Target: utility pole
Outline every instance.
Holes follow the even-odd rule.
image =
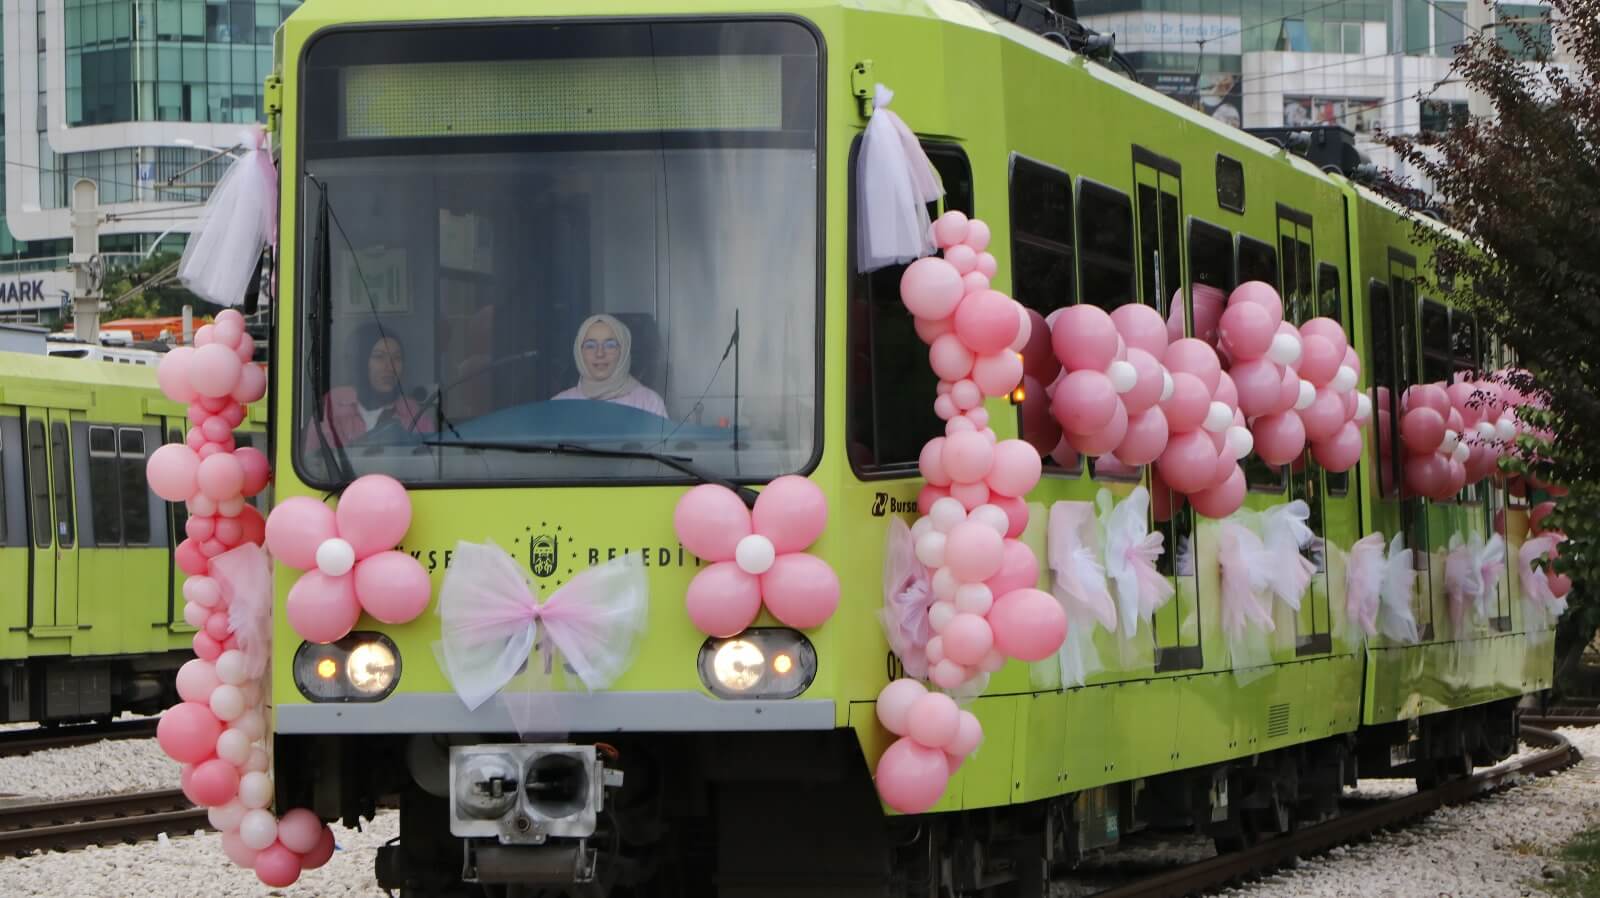
[[[71,218],[73,242],[69,263],[75,275],[73,302],[74,335],[88,343],[99,344],[100,291],[103,272],[103,261],[98,250],[98,231],[100,220],[97,183],[89,179],[79,179],[74,182],[71,200]]]

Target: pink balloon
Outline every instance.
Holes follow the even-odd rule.
[[[1102,372],[1115,358],[1119,335],[1111,317],[1097,306],[1085,303],[1061,308],[1051,326],[1053,347],[1057,357],[1068,370],[1075,373],[1081,371]]]
[[[903,814],[915,814],[925,812],[936,804],[948,784],[949,770],[943,750],[922,746],[908,736],[893,743],[879,760],[875,778],[876,787],[882,801],[891,808]]]
[[[1571,591],[1573,584],[1571,579],[1568,575],[1552,572],[1547,575],[1547,580],[1551,593],[1558,599],[1565,598]]]
[[[237,517],[242,529],[242,540],[258,545],[265,544],[265,520],[257,509],[252,506],[245,505]]]
[[[1313,335],[1302,337],[1302,354],[1297,366],[1301,377],[1317,388],[1329,384],[1337,373],[1342,356],[1342,348],[1320,336]]]
[[[1022,361],[1018,354],[1008,349],[980,356],[976,359],[972,373],[972,379],[986,396],[999,397],[1007,395],[1021,382],[1024,368]]]
[[[812,629],[825,623],[837,609],[841,588],[839,579],[829,564],[816,556],[799,552],[779,555],[769,570],[760,576],[761,589],[767,609],[781,622],[796,629]]]
[[[1274,332],[1283,319],[1283,311],[1282,302],[1276,290],[1269,284],[1259,281],[1249,281],[1238,286],[1229,296],[1227,302],[1230,307],[1236,303],[1247,302],[1258,304],[1267,311],[1273,322]]]
[[[1213,485],[1218,453],[1208,434],[1200,429],[1173,434],[1157,461],[1157,467],[1164,481],[1173,489],[1186,494],[1193,494]]]
[[[184,663],[176,675],[176,689],[181,699],[186,702],[208,703],[211,693],[220,683],[212,663],[196,658]]]
[[[955,311],[963,296],[961,273],[948,261],[935,257],[925,257],[912,262],[902,276],[900,285],[901,297],[908,310],[916,317],[934,320],[948,317]]]
[[[1167,328],[1159,313],[1152,307],[1138,303],[1127,303],[1111,311],[1110,317],[1118,333],[1124,340],[1129,350],[1139,350],[1158,360],[1163,356],[1169,344]]]
[[[1437,384],[1418,384],[1411,387],[1407,390],[1404,396],[1402,407],[1407,410],[1418,408],[1429,408],[1438,413],[1442,418],[1448,414],[1450,407],[1448,395],[1443,388]]]
[[[153,491],[164,500],[171,502],[182,502],[192,497],[199,488],[197,480],[200,462],[194,450],[184,444],[168,444],[160,447],[151,455],[147,463],[147,478]]]
[[[940,693],[926,693],[912,702],[907,714],[907,736],[920,745],[942,750],[957,738],[959,731],[960,711],[952,698]],[[965,614],[983,624],[982,618]],[[959,620],[964,615],[956,615]]]
[[[1339,359],[1344,359],[1349,348],[1346,336],[1342,327],[1337,321],[1327,317],[1316,317],[1299,326],[1299,330],[1303,339],[1311,336],[1315,336],[1327,341],[1337,347]]]
[[[1021,351],[1025,374],[1043,384],[1052,382],[1061,371],[1061,364],[1054,354],[1051,328],[1037,311],[1027,308],[1026,313],[1030,322],[1028,339]]]
[[[916,700],[927,693],[927,689],[919,682],[913,679],[901,678],[888,683],[880,692],[876,701],[876,712],[879,720],[888,731],[898,736],[903,736],[907,734],[909,710]]]
[[[296,808],[286,813],[279,821],[278,836],[280,842],[291,851],[300,854],[308,853],[315,847],[321,836],[323,825],[314,812],[305,808]]]
[[[1125,464],[1137,467],[1155,462],[1166,448],[1169,437],[1169,431],[1165,414],[1158,405],[1130,417],[1122,440],[1115,449],[1116,457]]]
[[[1440,445],[1444,439],[1445,421],[1442,415],[1431,407],[1417,406],[1402,414],[1400,429],[1406,452],[1412,455],[1432,454]]]
[[[673,518],[675,532],[682,545],[697,557],[711,562],[732,561],[738,541],[754,532],[750,512],[736,493],[717,484],[702,484],[691,489],[682,496],[675,507]]]
[[[267,386],[266,375],[262,368],[254,364],[245,363],[240,369],[236,382],[228,394],[232,399],[245,404],[257,402],[266,394]]]
[[[340,537],[350,543],[358,559],[365,558],[378,552],[391,549],[401,541],[409,527],[412,516],[410,500],[403,486],[394,478],[381,474],[370,474],[358,478],[346,488],[340,499],[335,513]]]
[[[264,453],[252,447],[237,448],[233,454],[240,465],[244,475],[243,479],[242,494],[248,497],[257,495],[265,488],[271,477],[270,464]]]
[[[206,704],[184,701],[165,711],[158,722],[157,739],[162,749],[168,756],[181,763],[196,764],[211,757],[223,726]]]
[[[193,427],[185,434],[185,445],[197,452],[207,444],[203,434],[198,427]]]
[[[1055,654],[1064,640],[1067,624],[1065,614],[1057,600],[1049,594],[1033,588],[1022,588],[998,597],[988,615],[988,621],[993,629],[995,646],[1006,656],[1025,661],[1038,661]]]
[[[188,369],[189,381],[198,395],[204,397],[227,397],[238,383],[242,366],[233,348],[214,343],[197,348]]]
[[[207,608],[217,605],[221,597],[220,587],[214,579],[207,577],[191,577],[184,582],[181,590],[186,601],[200,605]]]
[[[958,613],[948,624],[942,634],[947,657],[965,666],[975,666],[993,649],[993,633],[991,627],[983,617],[969,613]]]
[[[1114,407],[1112,420],[1098,432],[1086,435],[1068,434],[1067,439],[1073,449],[1085,457],[1101,457],[1113,452],[1125,437],[1129,421],[1125,408],[1120,402]]]
[[[1164,411],[1169,429],[1174,434],[1194,430],[1200,427],[1209,411],[1211,398],[1211,389],[1206,386],[1199,377],[1187,372],[1177,372],[1172,375],[1173,385],[1172,395],[1158,406]]]
[[[928,484],[919,489],[917,500],[918,512],[921,516],[929,514],[932,504],[940,498],[948,497],[950,493],[949,488]]]
[[[970,273],[976,273],[978,260],[977,252],[970,247],[961,245],[951,247],[944,252],[943,258],[964,276]]]
[[[250,363],[254,359],[255,340],[247,333],[243,333],[235,345],[236,354],[241,362]]]
[[[936,416],[943,420],[948,421],[960,415],[960,411],[949,394],[937,396],[933,406]]]
[[[957,432],[946,437],[943,452],[943,466],[956,484],[969,484],[983,481],[993,466],[995,447],[982,435],[974,431]]]
[[[402,624],[412,621],[426,610],[431,599],[431,582],[420,563],[408,553],[390,550],[369,556],[356,563],[353,573],[355,595],[362,608],[373,617],[387,624]]]
[[[989,244],[991,237],[990,227],[983,220],[976,218],[970,218],[968,225],[968,231],[963,243],[981,254]]]
[[[1159,400],[1164,387],[1163,368],[1157,358],[1137,347],[1130,347],[1127,352],[1127,362],[1133,366],[1136,373],[1136,380],[1133,389],[1121,395],[1122,403],[1129,414],[1134,415],[1155,405]],[[1125,306],[1122,308],[1130,308],[1135,306]]]
[[[710,636],[729,637],[743,631],[753,623],[761,608],[761,581],[741,569],[732,561],[721,561],[710,565],[698,573],[691,581],[686,592],[686,606],[689,617],[698,629]]]
[[[218,518],[215,530],[215,538],[226,548],[234,548],[241,543],[243,536],[243,527],[237,519],[229,518]]]
[[[1073,370],[1058,383],[1052,402],[1052,412],[1066,433],[1086,435],[1100,432],[1111,422],[1121,402],[1109,378],[1098,370]],[[1086,306],[1075,306],[1068,308],[1084,308]]]
[[[1282,376],[1278,401],[1274,411],[1286,413],[1291,412],[1298,401],[1300,393],[1299,385],[1301,381],[1297,369],[1291,366],[1282,368],[1281,372]]]
[[[935,437],[924,445],[919,456],[919,471],[925,480],[930,484],[938,486],[948,486],[951,482],[950,476],[944,467],[942,457],[946,437]]]
[[[1276,331],[1276,325],[1267,309],[1258,303],[1241,302],[1229,306],[1221,316],[1218,331],[1222,343],[1235,363],[1260,359],[1266,355]]]
[[[970,222],[967,216],[959,210],[951,210],[938,217],[932,224],[930,234],[935,244],[941,249],[947,249],[962,243],[968,236]]]
[[[297,569],[310,570],[316,567],[316,550],[324,541],[339,536],[335,512],[315,499],[298,495],[278,503],[267,518],[265,532],[267,547],[277,560]]]
[[[946,334],[953,333],[954,326],[951,317],[936,319],[913,318],[913,327],[919,338],[925,343],[930,345],[939,337]]]
[[[1222,483],[1193,494],[1189,500],[1200,514],[1215,519],[1224,518],[1236,511],[1242,506],[1246,495],[1247,485],[1243,470],[1235,462],[1231,472]]]
[[[203,631],[194,634],[192,641],[192,647],[195,655],[203,660],[214,662],[224,651],[222,644],[213,639]]]
[[[1294,413],[1300,418],[1307,441],[1314,443],[1329,439],[1344,425],[1347,419],[1341,394],[1336,393],[1331,385],[1325,384],[1317,388],[1316,396],[1311,405]]]
[[[1039,578],[1039,567],[1035,554],[1025,543],[1013,538],[1004,540],[1000,570],[985,582],[994,596],[1000,596],[1017,589],[1035,586]]]
[[[201,461],[198,466],[196,480],[201,491],[208,497],[215,501],[221,501],[241,494],[244,482],[244,474],[242,466],[231,454],[219,453]]]
[[[253,870],[258,852],[244,845],[236,828],[222,832],[221,837],[221,846],[227,857],[237,865]]]
[[[986,482],[992,492],[1004,496],[1022,496],[1029,492],[1039,481],[1042,471],[1042,461],[1037,451],[1025,441],[1014,439],[999,441],[992,449],[993,460]]]
[[[975,360],[974,354],[956,333],[948,333],[939,337],[930,345],[929,356],[930,365],[939,377],[952,383],[965,379],[971,373]]]
[[[216,414],[222,412],[232,400],[227,396],[217,396],[203,395],[197,400],[206,411],[212,414]]]
[[[302,859],[302,866],[304,870],[312,870],[317,869],[326,864],[331,857],[335,849],[335,842],[331,829],[324,825],[321,830],[317,843]]]
[[[955,333],[974,354],[983,355],[1004,351],[1016,337],[1020,326],[1015,301],[993,289],[963,297],[954,314]]]
[[[1275,465],[1289,464],[1301,455],[1305,447],[1305,432],[1301,419],[1292,411],[1257,417],[1252,428],[1255,451],[1263,460]]]
[[[156,373],[159,386],[164,395],[176,402],[187,403],[194,401],[198,395],[190,380],[190,373],[194,361],[195,351],[192,347],[178,347],[165,354],[158,363]]]
[[[287,618],[294,632],[309,642],[330,643],[339,640],[349,633],[360,617],[361,607],[355,595],[353,578],[348,574],[337,577],[329,577],[318,570],[311,570],[301,575],[291,588],[285,604]]]
[[[1180,372],[1190,374],[1198,378],[1204,386],[1208,403],[1211,394],[1216,390],[1221,370],[1216,353],[1210,345],[1198,339],[1188,338],[1176,341],[1169,346],[1163,360],[1164,365],[1176,376]]]
[[[240,337],[244,335],[244,322],[242,314],[232,309],[227,309],[218,314],[211,325],[212,331],[212,340],[230,347],[235,347]]]
[[[968,520],[956,525],[947,534],[945,554],[946,564],[959,583],[981,583],[998,573],[1004,560],[1004,549],[1002,537],[991,528],[976,521]]]
[[[1050,452],[1050,458],[1059,466],[1065,469],[1072,469],[1080,463],[1080,457],[1063,435],[1062,441]]]
[[[1029,519],[1029,511],[1025,501],[1018,497],[991,496],[990,503],[995,505],[1006,513],[1009,523],[1005,536],[1009,539],[1013,539],[1021,535],[1028,525]]]
[[[1239,405],[1239,399],[1236,385],[1230,374],[1226,372],[1220,372],[1217,387],[1213,390],[1212,401],[1221,402],[1237,413]]]
[[[198,764],[195,768],[190,780],[189,792],[196,804],[207,807],[217,807],[226,804],[238,795],[239,773],[237,768],[225,761],[218,758],[212,758]]]
[[[1345,422],[1331,438],[1313,443],[1312,454],[1318,465],[1331,472],[1338,473],[1350,470],[1360,461],[1364,443],[1360,429],[1354,423]]]
[[[754,506],[752,516],[753,530],[771,540],[777,553],[782,554],[802,551],[820,538],[826,525],[828,512],[826,497],[817,485],[803,476],[787,475],[775,479],[762,490]]]
[[[229,621],[228,615],[222,611],[214,611],[207,617],[204,627],[206,633],[219,643],[227,639],[232,630]]]
[[[275,842],[258,854],[255,861],[254,870],[259,880],[265,885],[275,888],[287,887],[297,880],[301,872],[301,864],[300,857],[280,842]]]

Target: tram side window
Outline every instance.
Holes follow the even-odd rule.
[[[35,420],[28,422],[28,464],[27,469],[35,545],[41,549],[50,547],[52,543],[51,531],[52,527],[51,502],[48,467],[49,461],[45,441],[43,422]]]
[[[1421,380],[1425,383],[1448,383],[1453,371],[1453,361],[1450,336],[1450,313],[1448,308],[1432,300],[1423,300],[1420,316],[1423,367]]]
[[[94,538],[96,546],[107,547],[121,544],[123,519],[120,497],[120,479],[117,461],[116,430],[109,426],[92,425],[88,428],[89,445],[90,508]]]
[[[123,511],[124,541],[126,545],[147,545],[151,543],[150,508],[150,495],[148,481],[145,475],[146,460],[145,431],[136,427],[119,428],[118,461]]]
[[[854,278],[848,311],[847,448],[852,467],[859,473],[915,473],[922,445],[943,432],[943,424],[931,409],[938,378],[927,365],[907,362],[926,358],[926,347],[915,332],[913,319],[899,298],[899,281],[906,267],[897,264]],[[945,187],[944,210],[956,209],[971,215],[973,210],[971,170],[965,154],[957,148],[939,145],[924,146]],[[856,188],[852,181],[852,206]],[[931,215],[940,211],[930,207]]]
[[[72,477],[69,440],[66,425],[60,422],[53,422],[51,430],[53,457],[53,486],[59,543],[60,548],[72,548],[75,543],[75,531],[71,484]]]
[[[1227,293],[1236,285],[1234,273],[1233,238],[1228,230],[1200,220],[1191,220],[1189,231],[1189,274],[1191,285],[1189,316],[1194,336],[1216,346],[1215,326],[1224,308]]]
[[[1398,493],[1400,452],[1396,451],[1395,444],[1398,428],[1393,422],[1398,420],[1398,399],[1400,391],[1400,372],[1393,327],[1394,314],[1390,287],[1374,279],[1369,286],[1369,293],[1372,345],[1370,377],[1374,426],[1372,430],[1373,456],[1377,461],[1378,492],[1381,497],[1392,500]]]
[[[1329,318],[1340,323],[1345,330],[1347,342],[1349,341],[1349,330],[1344,321],[1339,279],[1341,274],[1336,267],[1327,263],[1319,263],[1317,268],[1315,312],[1317,316]],[[1349,481],[1349,471],[1338,473],[1324,470],[1324,480],[1327,492],[1333,496],[1343,496],[1348,493]]]
[[[1132,205],[1127,195],[1110,187],[1080,179],[1078,213],[1080,279],[1082,300],[1110,311],[1135,299],[1135,276]]]
[[[1021,156],[1014,156],[1011,167],[1010,188],[1013,269],[1012,276],[1014,297],[1024,306],[1045,315],[1058,308],[1072,304],[1074,297],[1074,265],[1072,183],[1067,173]]]
[[[1278,289],[1278,260],[1276,252],[1272,245],[1240,234],[1238,239],[1237,258],[1237,272],[1239,282],[1262,281]],[[1268,493],[1281,493],[1285,488],[1286,469],[1273,467],[1262,460],[1258,454],[1251,453],[1242,464],[1250,491]]]

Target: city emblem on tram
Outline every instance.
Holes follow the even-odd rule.
[[[556,535],[540,534],[533,537],[530,542],[530,566],[534,575],[540,578],[547,578],[557,572],[559,543]]]

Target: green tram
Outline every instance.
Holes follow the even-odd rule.
[[[153,366],[95,362],[9,352],[0,354],[0,584],[0,722],[37,721],[48,724],[110,719],[125,711],[154,714],[176,700],[174,674],[187,658],[194,629],[183,620],[180,579],[171,550],[183,538],[184,512],[148,491],[144,460],[163,442],[183,439],[185,409],[160,395]],[[259,411],[235,436],[241,444],[265,445],[265,414]]]
[[[1441,573],[1447,539],[1502,519],[1512,554],[1526,529],[1526,502],[1481,485],[1446,503],[1400,498],[1373,445],[1351,473],[1251,468],[1252,509],[1304,498],[1330,550],[1298,615],[1281,607],[1270,667],[1238,677],[1219,620],[1216,524],[1183,509],[1166,521],[1166,568],[1178,589],[1145,642],[1099,634],[1102,666],[1082,687],[1062,688],[1054,662],[1007,665],[972,704],[987,737],[930,814],[908,819],[883,812],[869,777],[890,738],[874,719],[874,696],[899,671],[878,624],[888,517],[915,511],[918,449],[935,430],[933,376],[897,293],[898,268],[861,277],[853,267],[854,158],[875,82],[886,84],[943,178],[944,204],[990,222],[1001,288],[1043,314],[1069,303],[1147,303],[1194,330],[1196,295],[1256,278],[1278,285],[1296,321],[1327,314],[1344,323],[1374,400],[1495,357],[1473,322],[1414,285],[1430,264],[1402,213],[1339,176],[1161,97],[1033,32],[964,2],[573,2],[308,0],[281,28],[267,97],[282,185],[271,421],[277,494],[328,497],[359,474],[386,472],[408,485],[415,513],[403,545],[441,582],[457,541],[493,541],[522,561],[543,596],[586,568],[634,552],[648,565],[651,619],[637,658],[610,691],[542,696],[548,738],[518,751],[599,745],[624,782],[603,790],[575,768],[537,768],[492,782],[453,761],[458,747],[518,742],[517,726],[498,701],[469,712],[436,663],[437,615],[394,627],[366,618],[332,650],[303,644],[277,615],[272,686],[277,803],[349,822],[398,804],[401,837],[377,855],[378,882],[405,895],[546,894],[588,879],[586,894],[1043,894],[1048,873],[1143,827],[1192,827],[1235,845],[1320,817],[1357,775],[1443,779],[1512,751],[1519,697],[1549,687],[1551,642],[1525,626],[1514,573],[1498,584],[1497,616],[1453,633]],[[846,585],[837,615],[803,634],[763,617],[733,640],[704,639],[690,624],[681,599],[698,562],[674,538],[673,504],[696,481],[681,465],[752,486],[801,472],[825,490],[832,513],[816,546]],[[1360,640],[1346,619],[1342,550],[1375,529],[1418,548],[1417,645]],[[662,399],[666,419],[618,403],[550,401],[578,382],[579,324],[604,311],[625,325],[632,376]],[[425,412],[413,429],[376,424],[348,440],[322,439],[335,390],[362,389],[379,324],[384,362]],[[1049,504],[1133,490],[1135,481],[1047,464],[1027,536],[1041,559]],[[585,837],[527,838],[525,809],[556,803],[595,819]],[[356,679],[327,658],[358,651],[395,662]],[[990,402],[999,437],[1017,436],[1019,409]],[[452,835],[486,820],[501,838]],[[280,603],[299,573],[277,566]],[[509,792],[499,811],[465,798]]]

